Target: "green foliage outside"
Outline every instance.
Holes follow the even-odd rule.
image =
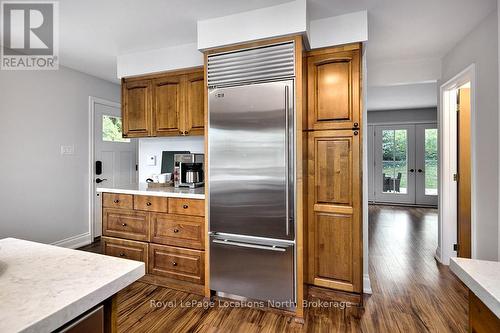
[[[130,142],[130,139],[126,139],[122,137],[122,119],[119,117],[115,117],[103,115],[102,121],[103,131],[103,141],[116,142]]]
[[[407,188],[407,130],[383,130],[382,135],[383,163],[383,173],[388,177],[397,178],[399,172],[402,174],[400,188]],[[427,189],[437,190],[438,155],[437,146],[438,142],[436,129],[426,129],[425,134],[425,185]]]

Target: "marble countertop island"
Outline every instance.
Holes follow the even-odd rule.
[[[145,183],[139,183],[139,184],[120,186],[107,187],[103,186],[98,186],[96,190],[99,192],[126,194],[141,195],[157,196],[164,197],[184,198],[199,199],[205,199],[205,188],[201,187],[193,189],[185,188],[166,187],[152,188],[148,188],[148,185]]]
[[[488,261],[460,258],[451,258],[450,268],[457,276],[498,318],[500,318],[500,262]]]
[[[144,275],[145,271],[144,263],[59,247],[11,238],[0,239],[0,332],[4,333],[15,332],[50,332],[62,326],[112,296]]]

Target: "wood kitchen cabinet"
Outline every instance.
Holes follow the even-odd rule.
[[[352,130],[334,130],[330,131],[315,131],[309,133],[308,156],[309,184],[308,199],[309,203],[308,230],[309,257],[308,268],[309,275],[308,282],[313,285],[351,292],[361,292],[362,242],[362,236],[360,192],[360,176],[359,135],[354,135]]]
[[[308,119],[307,172],[307,217],[306,230],[307,238],[306,275],[307,283],[314,286],[355,293],[362,293],[362,219],[361,192],[362,176],[361,153],[361,133],[362,135],[360,100],[360,44],[354,44],[345,46],[311,51],[307,53],[307,88],[308,102],[307,115]]]
[[[144,262],[146,266],[147,274],[140,281],[197,294],[204,295],[205,281],[205,238],[206,232],[205,217],[205,201],[200,199],[163,197],[148,195],[142,195],[103,193],[103,212],[102,249],[104,254]]]
[[[123,135],[127,137],[145,137],[153,135],[152,120],[152,84],[150,80],[139,80],[131,82],[122,81],[122,108],[123,130]]]
[[[355,44],[351,45],[310,51],[307,56],[308,120],[308,129],[313,130],[336,129],[351,129],[360,125],[360,45]]]
[[[122,79],[122,99],[123,133],[124,137],[150,137],[190,135],[204,135],[204,75],[203,68],[195,68],[193,69],[176,71],[139,77],[127,78]]]

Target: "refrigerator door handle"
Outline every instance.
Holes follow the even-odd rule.
[[[286,225],[286,235],[289,236],[290,234],[290,228],[289,226],[290,222],[289,209],[290,211],[289,202],[289,178],[290,174],[289,169],[290,158],[289,153],[289,135],[290,137],[289,128],[289,94],[290,94],[288,85],[285,85],[285,151],[285,191],[286,217],[285,221]]]
[[[256,244],[243,243],[227,240],[223,240],[215,239],[214,238],[213,243],[227,245],[250,248],[266,250],[281,252],[286,252],[286,249],[281,247],[273,246],[258,245]]]

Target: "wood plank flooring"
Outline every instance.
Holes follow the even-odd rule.
[[[451,272],[448,267],[437,264],[433,257],[437,244],[437,210],[432,209],[379,206],[370,206],[369,251],[370,272],[373,294],[364,298],[364,307],[336,308],[314,307],[306,309],[304,325],[296,323],[291,317],[277,311],[270,311],[254,308],[233,308],[218,304],[214,307],[195,307],[204,301],[202,297],[138,282],[123,290],[118,297],[119,331],[128,333],[141,332],[405,332],[466,332],[468,315],[467,290]],[[98,249],[95,245],[86,250]]]

